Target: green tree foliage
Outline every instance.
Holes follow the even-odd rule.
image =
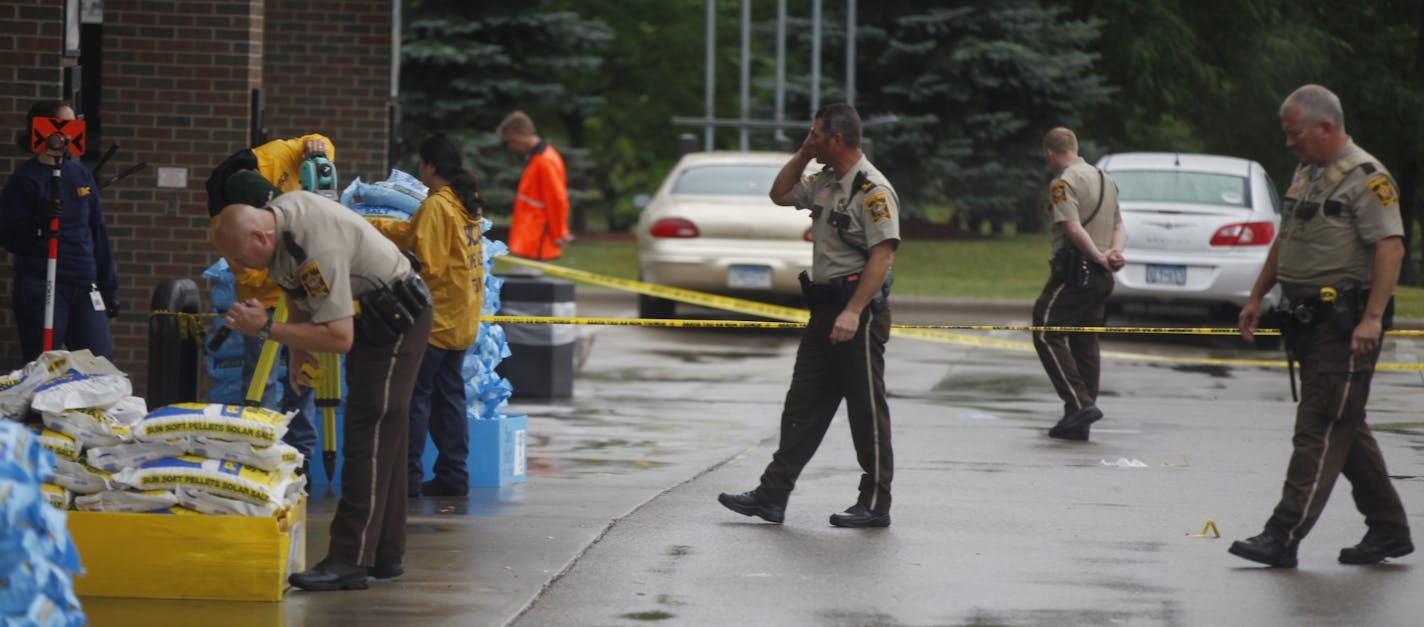
[[[861,20],[884,27],[867,29],[862,45],[877,52],[863,75],[876,81],[861,92],[858,104],[864,115],[897,115],[900,121],[878,130],[883,166],[892,171],[904,204],[913,216],[916,204],[947,204],[953,207],[958,225],[975,230],[984,221],[998,227],[1009,221],[1033,229],[1041,219],[1042,184],[1045,178],[1041,136],[1049,127],[1077,125],[1077,111],[1106,101],[1112,91],[1095,69],[1099,54],[1092,51],[1100,23],[1094,19],[1068,19],[1064,8],[1029,2],[1012,2],[923,9],[916,3],[889,3],[868,10]]]
[[[514,190],[523,167],[522,159],[503,149],[493,130],[508,112],[519,108],[532,116],[542,136],[552,141],[565,157],[571,177],[570,191],[576,217],[589,200],[587,180],[591,170],[587,157],[585,121],[606,103],[600,93],[604,51],[614,34],[606,23],[560,7],[558,2],[535,0],[514,4],[467,2],[463,0],[408,0],[403,4],[402,71],[402,135],[409,164],[413,164],[421,135],[434,129],[453,132],[463,137],[469,163],[480,178],[488,212],[497,214],[511,210]]]

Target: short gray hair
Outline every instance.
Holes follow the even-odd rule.
[[[1344,130],[1344,120],[1343,109],[1338,96],[1325,87],[1315,84],[1308,84],[1298,88],[1283,101],[1279,113],[1283,117],[1287,109],[1293,105],[1297,107],[1304,121],[1311,122],[1323,119],[1329,120],[1340,130]]]
[[[858,150],[861,146],[862,123],[857,111],[850,105],[846,103],[830,103],[820,108],[815,115],[815,118],[822,119],[824,132],[828,135],[837,133],[841,134],[847,147]]]

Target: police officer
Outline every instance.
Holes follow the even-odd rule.
[[[1298,312],[1289,340],[1301,366],[1302,395],[1296,413],[1292,453],[1281,498],[1261,534],[1232,544],[1228,552],[1246,559],[1278,567],[1295,567],[1298,544],[1315,524],[1340,473],[1351,482],[1354,500],[1368,529],[1360,544],[1342,549],[1337,560],[1346,564],[1371,564],[1413,552],[1405,510],[1391,482],[1379,447],[1366,422],[1366,403],[1403,256],[1402,225],[1397,189],[1385,166],[1354,143],[1346,132],[1339,97],[1320,85],[1304,85],[1287,97],[1279,110],[1287,145],[1294,149],[1300,161],[1284,199],[1282,228],[1238,321],[1242,337],[1251,340],[1260,320],[1262,296],[1278,282],[1291,309]]]
[[[90,171],[74,159],[64,159],[61,169],[61,199],[53,315],[52,348],[85,349],[107,358],[112,358],[112,339],[108,319],[118,315],[117,274],[99,198],[99,188]],[[33,361],[43,351],[46,299],[49,215],[53,209],[50,182],[56,162],[69,150],[65,148],[43,152],[21,164],[0,191],[0,244],[15,255],[12,303],[24,361]],[[29,152],[30,125],[35,118],[77,119],[72,106],[60,101],[37,101],[27,113],[25,130],[16,137],[20,147]]]
[[[889,411],[884,386],[884,350],[892,322],[887,301],[893,255],[899,244],[898,196],[888,181],[861,152],[861,120],[852,106],[835,102],[817,111],[813,126],[797,153],[784,165],[774,182],[769,196],[775,204],[811,210],[814,261],[810,276],[801,278],[811,316],[800,342],[794,371],[782,414],[780,443],[757,488],[744,494],[719,494],[719,503],[736,512],[775,523],[783,523],[785,507],[799,474],[813,456],[843,398],[846,402],[852,437],[862,474],[856,504],[830,517],[830,525],[842,527],[889,527],[893,465]],[[812,158],[827,166],[821,172],[802,179],[802,174]]]
[[[1126,264],[1121,253],[1127,239],[1119,210],[1117,188],[1111,177],[1079,157],[1076,135],[1069,129],[1061,127],[1050,130],[1043,139],[1046,163],[1055,176],[1049,187],[1052,238],[1051,275],[1033,308],[1034,326],[1097,326],[1104,321],[1106,300],[1114,286],[1112,273]],[[1064,415],[1049,432],[1050,437],[1072,440],[1089,440],[1090,425],[1104,415],[1095,404],[1099,389],[1100,367],[1098,336],[1086,333],[1034,332],[1034,346],[1056,392],[1064,402]]]
[[[291,348],[290,380],[293,386],[313,384],[302,366],[317,364],[314,352],[347,353],[346,372],[350,392],[345,405],[342,493],[332,522],[328,555],[312,569],[291,575],[290,584],[308,590],[365,589],[367,573],[383,579],[401,574],[406,535],[406,466],[409,403],[432,322],[431,307],[394,307],[401,286],[424,286],[404,256],[366,220],[337,203],[310,192],[296,191],[283,194],[261,209],[237,203],[224,208],[217,218],[214,236],[219,252],[239,269],[268,270],[291,303],[289,322],[276,324],[258,300],[235,303],[226,315],[226,325],[245,334],[276,341]],[[359,317],[352,300],[362,301]]]

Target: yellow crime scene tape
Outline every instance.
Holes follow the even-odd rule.
[[[531,316],[488,316],[482,321],[507,324],[552,324],[689,328],[751,328],[774,329],[802,328],[810,317],[806,310],[613,277],[512,256],[498,257],[502,261],[539,270],[546,274],[593,285],[637,293],[700,306],[779,320],[783,322],[618,318],[566,318]],[[902,325],[892,325],[892,336],[971,346],[1024,351],[1034,351],[1033,344],[1027,341],[985,337],[950,331],[1004,331],[1182,335],[1237,335],[1240,331],[1230,328],[1021,326],[1017,325],[956,325],[946,324]],[[1271,367],[1287,367],[1285,359],[1250,359],[1183,357],[1116,351],[1102,351],[1103,356],[1124,359],[1166,363]],[[1424,371],[1424,363],[1377,363],[1377,370]],[[1399,337],[1424,337],[1424,331],[1392,330],[1387,335]],[[1261,329],[1256,333],[1262,336],[1279,335],[1279,330]]]

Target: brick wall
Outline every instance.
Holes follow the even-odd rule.
[[[155,286],[166,278],[189,278],[199,281],[202,270],[217,258],[209,242],[204,180],[211,168],[222,156],[246,146],[249,92],[261,83],[262,2],[222,0],[178,2],[111,0],[104,3],[104,75],[101,113],[105,130],[103,141],[121,145],[106,171],[112,173],[139,161],[147,161],[148,169],[104,191],[104,204],[118,270],[124,313],[112,327],[115,343],[115,363],[133,378],[137,395],[144,395],[148,354],[147,312]],[[184,169],[188,183],[182,188],[158,188],[158,168]]]
[[[44,99],[60,99],[62,89],[62,67],[73,64],[74,60],[61,58],[63,43],[63,3],[46,0],[8,0],[0,4],[0,175],[8,179],[9,173],[30,156],[14,144],[16,132],[23,130],[26,112],[34,101]],[[13,268],[11,254],[0,254],[0,372],[8,372],[21,364],[20,349],[12,313],[11,296]]]
[[[116,141],[121,147],[104,171],[111,175],[141,160],[150,167],[104,191],[103,203],[117,262],[125,313],[113,324],[116,364],[132,376],[137,394],[146,394],[148,308],[155,286],[164,278],[192,278],[207,295],[200,272],[218,258],[209,243],[204,182],[212,167],[232,152],[249,146],[250,90],[262,86],[268,91],[267,124],[272,139],[316,131],[328,135],[338,147],[338,168],[343,183],[358,174],[367,179],[384,179],[388,132],[386,106],[389,87],[391,7],[389,0],[335,0],[314,11],[309,5],[268,0],[108,0],[104,3],[102,100],[98,114],[103,126],[103,145],[91,147],[91,155]],[[23,113],[33,99],[61,97],[63,67],[76,61],[62,58],[63,3],[56,0],[0,0],[0,122],[5,146],[23,123]],[[10,261],[7,253],[0,262],[0,369],[21,366],[10,301]],[[184,169],[188,183],[182,188],[157,188],[158,167]],[[25,156],[17,148],[0,148],[0,177],[6,177]]]
[[[319,5],[297,2],[268,2],[266,13],[264,76],[268,104],[267,125],[271,139],[295,137],[318,131],[331,139],[336,146],[338,175],[342,186],[358,175],[366,181],[386,179],[389,126],[386,109],[390,87],[391,65],[391,2],[387,0],[338,0]]]

